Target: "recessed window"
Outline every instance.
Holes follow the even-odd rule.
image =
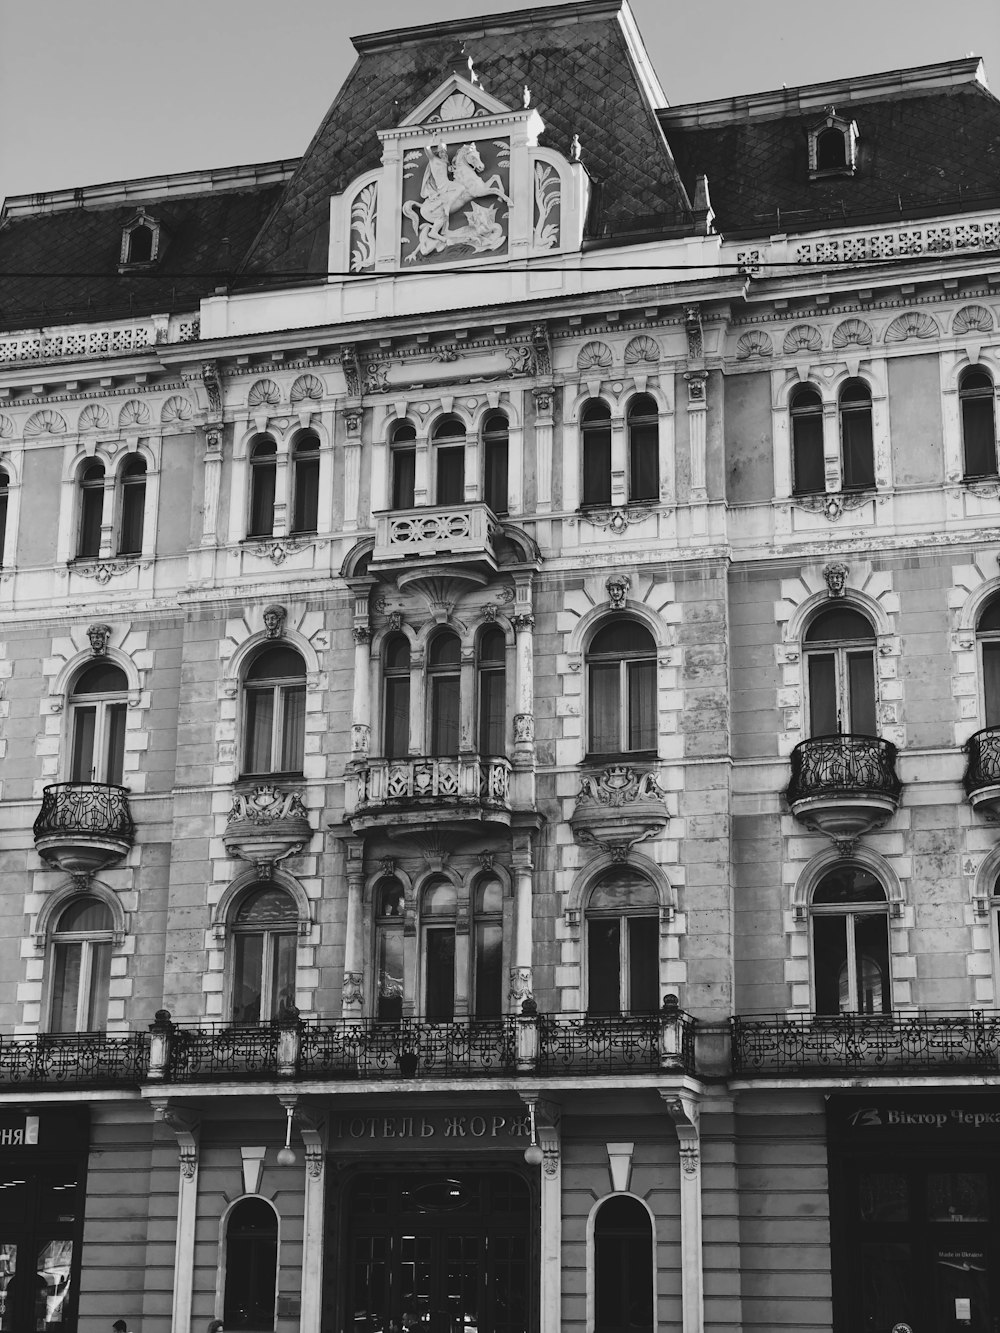
[[[804,641],[808,689],[810,736],[817,737],[841,733],[877,737],[875,674],[875,634],[870,622],[862,613],[849,606],[837,606],[816,616],[809,626]]]
[[[402,635],[394,635],[388,641],[384,650],[383,663],[384,714],[383,723],[383,749],[386,758],[401,758],[409,753],[410,701],[410,652],[408,640]]]
[[[262,652],[251,664],[244,681],[244,731],[243,772],[247,775],[278,773],[302,773],[304,752],[305,706],[305,664],[294,648],[276,647]]]
[[[435,479],[435,504],[440,505],[453,505],[462,504],[464,500],[465,438],[465,427],[458,418],[448,417],[437,424],[433,432]]]
[[[122,268],[129,266],[149,265],[160,258],[163,250],[166,236],[163,226],[157,219],[148,214],[144,208],[140,209],[123,228],[119,261]]]
[[[959,385],[964,463],[964,474],[967,479],[997,475],[997,465],[994,386],[990,373],[980,368],[972,368],[963,372]]]
[[[376,890],[375,906],[375,1016],[379,1021],[398,1022],[402,1016],[404,985],[404,964],[403,959],[405,899],[403,886],[396,878],[381,881]]]
[[[461,646],[457,635],[449,632],[440,632],[432,641],[429,649],[427,670],[430,711],[430,754],[436,756],[457,756],[459,751]]]
[[[79,512],[77,554],[79,558],[95,558],[100,555],[103,517],[105,470],[103,464],[93,460],[82,469],[79,482]]]
[[[391,505],[394,510],[405,510],[414,508],[415,494],[416,433],[413,426],[406,422],[394,428],[390,449],[391,477]]]
[[[431,883],[423,890],[421,910],[424,1004],[424,1016],[428,1022],[450,1022],[455,1016],[455,969],[457,898],[455,887],[448,881],[440,880]]]
[[[273,534],[276,481],[276,458],[277,450],[275,441],[269,437],[262,436],[255,439],[250,448],[250,468],[251,474],[250,507],[248,535],[252,537],[268,537]]]
[[[825,874],[812,896],[813,956],[817,1015],[834,1015],[845,1013],[877,1014],[891,1012],[888,932],[888,904],[884,888],[872,874],[860,867],[848,865]]]
[[[84,670],[77,678],[69,699],[70,708],[71,746],[70,780],[74,782],[108,784],[118,786],[122,785],[126,727],[128,682],[124,672],[112,663],[102,660]]]
[[[839,414],[841,439],[842,483],[844,490],[872,489],[875,483],[871,394],[866,384],[858,378],[846,382],[839,395]]]
[[[502,921],[503,887],[498,879],[486,879],[475,886],[473,923],[474,945],[472,952],[474,972],[473,983],[473,1015],[478,1019],[500,1018],[503,1005],[503,926]]]
[[[594,636],[587,653],[589,738],[589,753],[602,754],[655,750],[657,741],[656,728],[656,646],[650,632],[634,620],[620,618],[606,625]]]
[[[508,513],[508,452],[509,428],[507,418],[498,412],[487,418],[483,430],[483,467],[484,475],[483,500],[498,517]]]
[[[494,626],[483,631],[478,642],[478,721],[479,725],[478,748],[480,756],[500,757],[506,754],[506,644],[503,631]]]
[[[616,868],[605,873],[591,892],[586,908],[588,1005],[589,1014],[649,1013],[657,1009],[659,1001],[659,918],[657,893],[649,881],[628,867]]]
[[[295,1002],[298,915],[293,900],[285,890],[273,884],[266,884],[245,895],[232,920],[232,947],[231,1020],[238,1023],[255,1023],[275,1018]]]
[[[73,900],[59,915],[51,937],[51,994],[49,1030],[59,1033],[101,1031],[106,1027],[109,994],[111,953],[113,941],[113,924],[110,908],[98,898],[89,896]]]
[[[825,473],[823,431],[823,408],[819,392],[810,386],[799,386],[791,396],[790,413],[792,444],[792,489],[795,496],[822,493],[825,489]]]
[[[278,1238],[277,1218],[271,1206],[259,1198],[245,1198],[233,1207],[226,1226],[226,1274],[223,1315],[224,1328],[254,1330],[258,1333],[274,1329]]]
[[[628,501],[650,501],[659,499],[659,467],[658,412],[655,400],[649,395],[638,395],[629,402],[626,419],[628,446]]]
[[[857,122],[839,115],[831,106],[822,120],[811,127],[808,132],[809,177],[813,180],[834,176],[852,176],[857,169],[859,133]]]
[[[985,607],[979,618],[977,626],[977,641],[980,655],[983,685],[984,725],[988,727],[1000,726],[1000,598],[996,598]]]
[[[292,533],[313,533],[317,531],[320,457],[320,441],[314,432],[307,432],[296,439],[292,452]]]
[[[5,550],[9,492],[10,483],[8,473],[0,468],[0,567],[6,562],[6,554]]]
[[[611,505],[611,413],[607,403],[595,399],[588,402],[584,408],[581,420],[583,467],[582,488],[582,502],[584,506]]]
[[[600,1206],[595,1220],[594,1237],[594,1290],[595,1306],[594,1333],[652,1333],[654,1321],[653,1244],[651,1219],[646,1209],[637,1199],[625,1195],[609,1198]]]
[[[137,454],[130,457],[120,472],[121,496],[118,541],[118,555],[136,555],[142,552],[147,469],[145,459]]]

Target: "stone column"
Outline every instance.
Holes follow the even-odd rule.
[[[348,887],[342,1010],[344,1018],[360,1019],[363,1015],[363,979],[364,975],[363,922],[363,895],[364,887],[363,840],[350,838],[345,840],[346,860],[346,874]]]
[[[690,448],[690,471],[691,501],[697,503],[707,502],[707,420],[706,373],[694,372],[684,375],[688,385],[688,417]]]
[[[554,424],[553,412],[554,392],[552,388],[546,387],[533,390],[535,409],[534,434],[536,478],[536,507],[538,512],[547,512],[551,510],[552,457]]]
[[[514,764],[532,763],[534,758],[533,673],[533,639],[534,617],[531,612],[517,610],[512,618],[515,634],[515,703],[514,726]]]
[[[359,760],[366,759],[370,748],[370,628],[365,624],[355,624],[353,628],[355,651],[352,714],[352,757]]]
[[[222,470],[222,427],[208,427],[205,436],[203,529],[200,544],[204,547],[210,547],[217,544],[218,536],[218,515]]]
[[[171,1319],[171,1333],[191,1333],[195,1232],[197,1209],[198,1164],[197,1121],[179,1111],[167,1101],[152,1101],[154,1113],[157,1119],[168,1125],[176,1137],[179,1151],[179,1170],[173,1292]]]
[[[324,1194],[325,1156],[318,1124],[297,1108],[295,1120],[299,1127],[305,1150],[305,1182],[303,1216],[301,1303],[299,1328],[300,1333],[320,1333],[321,1328],[324,1225]]]
[[[360,512],[361,457],[362,451],[361,426],[361,412],[353,411],[345,414],[348,434],[344,447],[344,531],[355,531],[361,523],[367,521],[367,514],[363,518]],[[373,500],[373,507],[378,507]]]
[[[513,867],[515,879],[514,906],[514,952],[510,972],[509,1002],[513,1013],[520,1013],[524,1000],[533,1000],[532,981],[533,934],[532,910],[533,906],[530,837],[523,835],[515,835],[513,854]]]
[[[682,1286],[682,1333],[704,1333],[704,1296],[699,1105],[691,1094],[678,1094],[661,1090],[666,1109],[675,1127],[679,1144],[680,1207]]]

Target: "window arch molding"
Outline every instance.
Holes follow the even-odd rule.
[[[373,443],[389,447],[393,442],[396,432],[402,427],[409,427],[415,432],[415,442],[426,441],[428,437],[428,426],[419,418],[409,414],[395,415],[390,411],[384,419],[379,430],[378,436],[373,439]]]
[[[422,428],[418,425],[416,429],[419,437],[422,429],[428,440],[434,441],[437,432],[443,423],[450,420],[456,420],[461,423],[465,430],[466,440],[470,437],[475,438],[477,414],[475,410],[471,411],[459,403],[453,403],[450,407],[440,404],[429,414],[426,424]]]
[[[632,619],[648,630],[653,637],[658,655],[671,647],[668,624],[646,604],[628,595],[625,599],[621,608],[615,607],[607,600],[593,607],[578,619],[571,633],[568,648],[571,662],[580,663],[594,637],[608,625],[621,618]],[[629,593],[633,590],[630,584]]]
[[[594,1330],[596,1323],[596,1241],[598,1216],[601,1208],[612,1199],[630,1199],[640,1205],[649,1217],[651,1246],[651,1271],[653,1312],[652,1329],[659,1328],[658,1313],[657,1223],[655,1214],[646,1199],[629,1190],[611,1192],[594,1201],[586,1220],[586,1327]]]
[[[269,647],[287,646],[300,654],[305,664],[307,690],[315,688],[316,678],[320,670],[319,658],[311,643],[293,627],[289,627],[287,621],[279,638],[270,638],[264,629],[251,634],[237,646],[225,667],[223,683],[229,693],[236,693],[254,659]]]
[[[821,593],[817,592],[806,598],[794,610],[785,625],[783,640],[786,644],[800,644],[813,621],[825,611],[835,608],[846,608],[855,610],[868,618],[872,625],[875,638],[892,634],[893,630],[885,609],[870,595],[858,589],[847,587],[843,597],[832,598],[826,590]]]
[[[395,879],[403,886],[406,906],[413,911],[416,900],[416,891],[412,877],[408,875],[406,871],[397,866],[389,873],[381,867],[365,879],[363,891],[363,902],[366,907],[373,909],[377,893],[382,884]]]
[[[591,892],[610,869],[621,866],[622,862],[608,852],[590,861],[575,877],[567,894],[563,910],[564,921],[574,936],[579,936],[584,911]],[[665,871],[648,857],[631,849],[625,865],[650,882],[658,898],[661,934],[665,926],[673,926],[677,918],[675,890]]]
[[[216,940],[225,941],[231,936],[234,919],[245,897],[266,882],[286,891],[294,902],[298,920],[298,939],[307,939],[311,935],[313,924],[312,908],[309,898],[300,882],[279,866],[273,866],[265,881],[260,879],[256,868],[249,867],[230,881],[212,910],[211,923],[212,934]]]
[[[878,880],[885,892],[889,907],[890,919],[901,919],[907,900],[904,885],[887,860],[869,848],[859,844],[846,860],[837,848],[831,847],[815,855],[801,871],[792,889],[791,904],[793,919],[796,926],[803,926],[807,924],[814,893],[826,875],[832,870],[852,865],[869,872]]]
[[[275,1286],[281,1270],[282,1221],[281,1213],[271,1199],[261,1193],[243,1193],[230,1201],[219,1218],[219,1233],[217,1277],[215,1301],[215,1316],[220,1322],[224,1316],[228,1267],[228,1231],[231,1218],[236,1209],[250,1200],[258,1201],[274,1213],[276,1228],[275,1270]],[[275,1326],[273,1321],[271,1327]]]
[[[812,390],[818,394],[825,411],[836,406],[837,396],[831,389],[831,385],[808,374],[804,379],[792,373],[787,380],[776,386],[772,399],[772,409],[781,412],[790,412],[794,396],[802,390]],[[851,378],[845,374],[844,379]]]
[[[506,417],[511,431],[523,428],[523,421],[518,407],[509,396],[500,395],[496,407],[492,406],[487,398],[469,413],[472,424],[469,430],[475,432],[477,439],[481,439],[485,424],[492,416],[500,414]]]
[[[63,480],[75,484],[79,482],[82,470],[91,463],[98,462],[104,467],[106,480],[113,478],[116,471],[115,453],[92,439],[82,447],[70,454],[64,466]]]
[[[32,932],[33,942],[37,951],[42,952],[46,947],[54,926],[64,909],[74,900],[84,897],[97,898],[109,911],[112,921],[113,948],[118,949],[123,945],[129,932],[130,916],[125,910],[117,893],[99,880],[92,879],[84,892],[69,881],[47,895],[37,914]]]
[[[120,668],[125,675],[128,686],[128,703],[130,707],[139,707],[141,702],[142,683],[139,671],[131,657],[120,649],[109,644],[99,657],[91,651],[80,651],[66,661],[53,681],[50,691],[50,701],[60,701],[64,706],[72,691],[77,677],[90,667],[103,661]]]
[[[977,918],[985,918],[989,913],[991,900],[996,900],[1000,895],[1000,845],[997,845],[985,856],[978,867],[972,883],[972,898]],[[1000,976],[996,979],[1000,983]]]
[[[981,617],[989,604],[996,600],[1000,600],[1000,576],[985,581],[968,595],[957,613],[955,621],[955,631],[961,634],[975,635]]]

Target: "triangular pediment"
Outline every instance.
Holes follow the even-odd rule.
[[[485,92],[482,87],[456,74],[452,74],[431,94],[400,122],[399,129],[433,124],[468,121],[486,117],[510,114],[511,108]]]

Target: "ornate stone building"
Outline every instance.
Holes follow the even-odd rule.
[[[623,0],[578,3],[356,38],[358,61],[302,159],[8,199],[0,228],[0,341],[0,816],[4,827],[0,944],[0,1294],[3,1328],[95,1333],[119,1316],[144,1333],[226,1330],[509,1333],[993,1328],[1000,1315],[1000,942],[1000,510],[995,393],[1000,367],[1000,110],[975,59],[670,108]]]

